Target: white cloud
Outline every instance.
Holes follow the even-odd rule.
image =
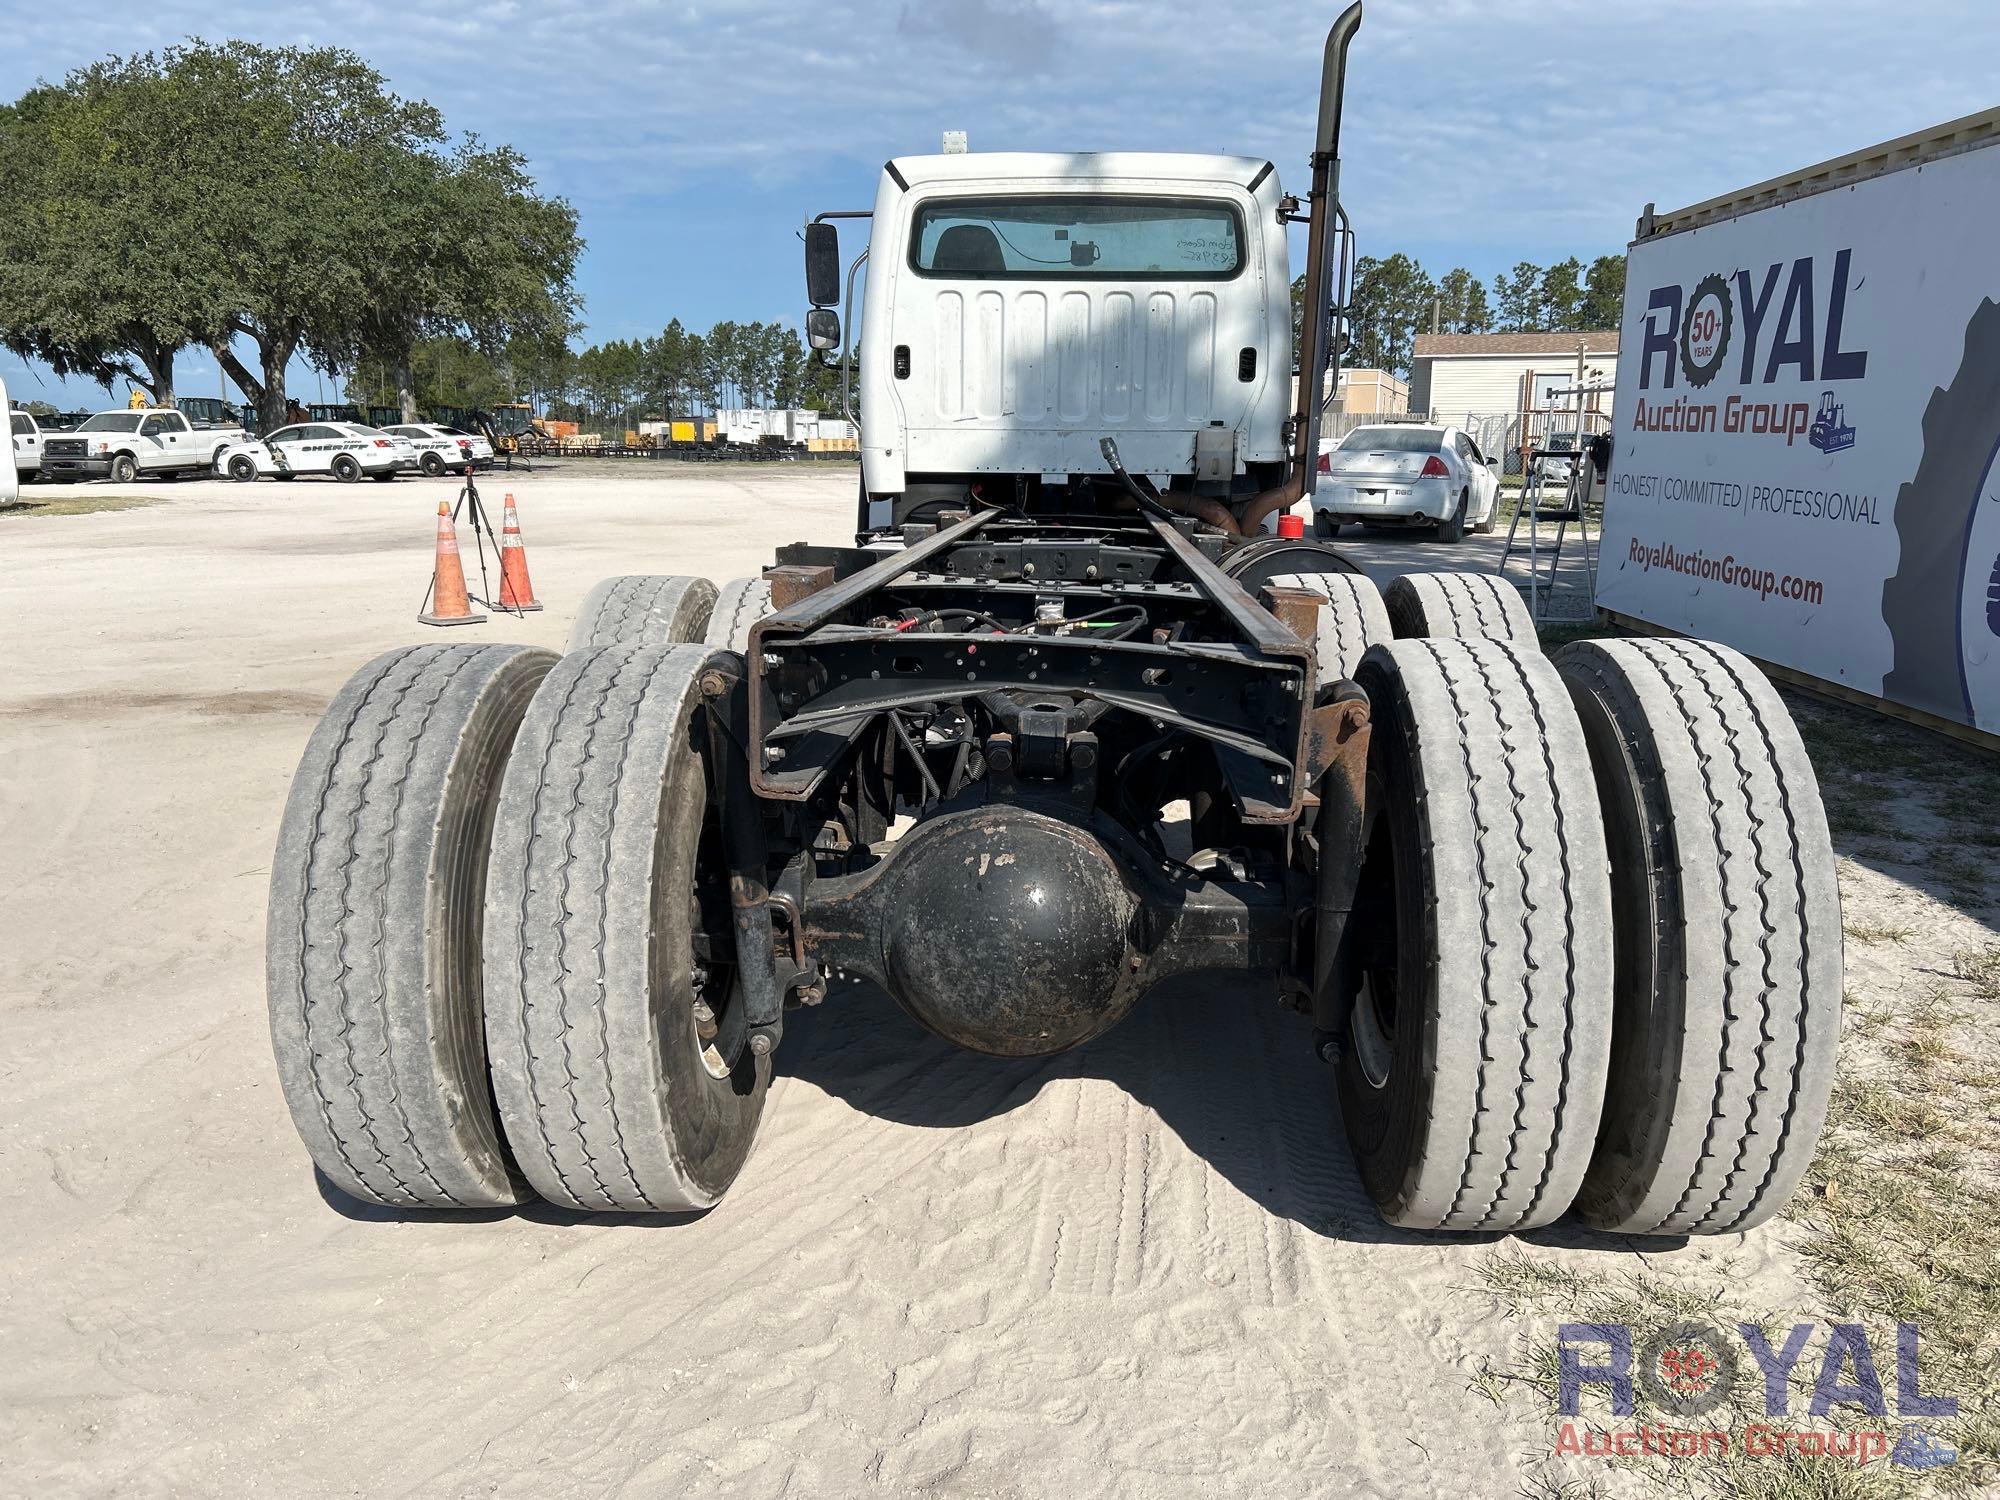
[[[167,45],[188,33],[353,46],[406,93],[431,98],[453,124],[523,148],[547,187],[574,200],[591,237],[593,212],[629,225],[658,200],[700,201],[721,225],[752,223],[751,200],[809,209],[866,202],[882,159],[935,149],[940,128],[968,129],[974,148],[1218,149],[1273,157],[1289,184],[1303,185],[1321,39],[1336,7],[1330,0],[1218,6],[1211,0],[677,0],[549,0],[468,6],[461,0],[362,0],[337,6],[281,0],[160,0],[142,9],[43,8],[16,21],[20,44],[0,54],[0,94],[106,53]],[[1799,0],[1480,0],[1375,0],[1354,43],[1343,182],[1366,251],[1413,248],[1437,271],[1457,259],[1486,274],[1515,260],[1620,249],[1645,202],[1671,207],[1991,104],[1985,58],[2000,39],[2000,8],[1988,0],[1838,6]],[[627,309],[594,307],[607,324]]]

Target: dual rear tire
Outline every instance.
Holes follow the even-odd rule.
[[[744,1047],[698,680],[718,651],[686,640],[597,645],[564,657],[524,646],[422,646],[379,657],[340,691],[307,747],[288,803],[273,864],[266,979],[279,1077],[297,1129],[325,1177],[350,1197],[396,1207],[473,1208],[513,1205],[538,1196],[569,1208],[644,1212],[705,1209],[721,1197],[747,1157],[760,1120],[770,1064]],[[698,636],[709,624],[700,603],[683,620]]]
[[[1736,652],[1697,642],[1579,642],[1551,662],[1515,638],[1384,637],[1388,611],[1363,582],[1329,574],[1321,673],[1356,677],[1374,705],[1364,855],[1338,1079],[1344,1125],[1362,1180],[1391,1223],[1423,1229],[1510,1231],[1546,1225],[1570,1208],[1596,1227],[1639,1235],[1741,1232],[1775,1213],[1802,1177],[1825,1117],[1840,1012],[1840,915],[1823,809],[1798,734],[1769,683]],[[705,1209],[725,1192],[752,1148],[770,1067],[743,1047],[698,682],[769,608],[760,580],[740,580],[704,609],[700,589],[658,579],[614,607],[652,631],[662,609],[709,642],[611,640],[561,658],[527,647],[423,646],[379,657],[342,689],[306,748],[274,856],[267,956],[271,1023],[283,1090],[299,1133],[327,1179],[351,1197],[399,1207],[494,1208],[540,1196],[570,1208],[638,1212]]]
[[[1724,1233],[1750,1229],[1778,1210],[1804,1174],[1824,1120],[1840,1020],[1841,927],[1831,845],[1810,764],[1781,699],[1746,658],[1708,642],[1578,642],[1551,662],[1518,640],[1411,637],[1369,649],[1356,675],[1373,702],[1367,830],[1350,973],[1351,1017],[1339,1044],[1339,1090],[1346,1133],[1364,1183],[1390,1222],[1424,1230],[1522,1230],[1549,1223],[1572,1206],[1593,1227],[1634,1234]]]
[[[625,575],[603,579],[586,596],[566,646],[569,652],[622,643],[661,645],[702,640],[718,597],[715,585],[706,578],[656,575]]]
[[[1753,663],[1726,647],[1699,641],[1609,640],[1576,643],[1557,656],[1595,766],[1613,871],[1616,983],[1605,1112],[1595,1157],[1576,1206],[1581,1217],[1601,1228],[1640,1235],[1742,1232],[1768,1220],[1794,1191],[1810,1161],[1827,1112],[1840,1024],[1843,932],[1833,854],[1814,773],[1784,703]]]

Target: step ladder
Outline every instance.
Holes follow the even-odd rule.
[[[1543,621],[1545,603],[1557,586],[1558,568],[1569,524],[1577,523],[1590,598],[1595,596],[1595,546],[1589,525],[1589,501],[1594,467],[1586,450],[1537,448],[1530,449],[1521,499],[1510,524],[1507,540],[1497,571],[1505,577],[1509,560],[1519,547],[1526,552],[1529,564],[1528,594],[1533,618],[1538,625]],[[1540,538],[1540,527],[1548,522],[1556,527],[1553,543],[1545,549]],[[1528,518],[1528,537],[1524,547],[1517,539],[1523,515]],[[1545,550],[1549,561],[1546,582],[1541,575],[1541,558]]]

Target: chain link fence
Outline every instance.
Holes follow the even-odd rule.
[[[1527,452],[1537,447],[1555,450],[1571,450],[1610,428],[1610,415],[1600,411],[1585,410],[1581,435],[1578,431],[1577,412],[1572,408],[1499,413],[1436,414],[1435,420],[1464,428],[1485,454],[1503,456],[1502,478],[1520,481],[1524,473]]]

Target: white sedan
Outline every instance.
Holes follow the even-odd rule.
[[[216,469],[243,483],[267,476],[285,479],[314,474],[329,474],[343,482],[354,482],[365,474],[379,481],[392,480],[401,469],[417,467],[418,453],[408,439],[394,437],[370,427],[347,423],[303,423],[281,428],[265,437],[228,445],[216,456]]]
[[[422,472],[434,477],[453,471],[461,471],[469,465],[482,469],[491,467],[494,461],[494,449],[485,437],[438,424],[421,423],[391,426],[383,429],[388,434],[406,439],[414,446]]]
[[[1457,542],[1467,528],[1490,533],[1497,504],[1499,459],[1485,457],[1469,434],[1452,426],[1386,424],[1356,428],[1332,446],[1322,445],[1313,503],[1316,531],[1322,537],[1334,535],[1342,523],[1433,527],[1440,540]]]

